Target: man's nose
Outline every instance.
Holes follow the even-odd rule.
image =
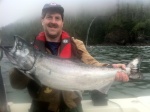
[[[51,21],[51,23],[56,23],[56,19],[54,18],[52,18]]]

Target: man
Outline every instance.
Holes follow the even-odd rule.
[[[108,66],[108,64],[98,62],[88,53],[82,41],[70,37],[68,33],[62,30],[63,29],[64,21],[64,10],[62,6],[54,3],[49,3],[51,4],[45,4],[42,10],[42,16],[41,21],[43,28],[44,32],[39,33],[35,41],[35,48],[36,48],[42,51],[53,54],[53,55],[57,55],[61,58],[65,58],[69,59],[72,58],[76,58],[80,59],[84,63],[93,65],[98,66]],[[30,110],[30,112],[82,112],[81,99],[80,95],[76,92],[62,91],[58,90],[48,87],[44,86],[40,87],[40,86],[30,79],[23,75],[16,69],[15,69],[11,72],[10,76],[10,80],[12,87],[19,89],[27,88],[32,98],[33,98],[32,103]],[[124,73],[119,73],[119,71],[116,75],[116,80],[125,82],[129,80],[127,75]],[[111,66],[116,67],[121,67],[122,69],[126,69],[124,64],[114,64]]]

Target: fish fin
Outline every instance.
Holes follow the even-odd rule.
[[[42,86],[41,82],[40,81],[35,75],[34,73],[28,75],[40,86]]]
[[[76,95],[77,93],[81,99],[83,99],[82,95],[83,91],[75,91]]]
[[[42,84],[38,78],[33,74],[28,74],[29,77],[31,77],[31,79],[35,81],[41,88],[42,86]]]
[[[105,87],[104,85],[101,89],[96,89],[99,91],[105,94],[107,94],[108,91],[113,83],[113,81],[110,82],[106,84],[105,83]]]
[[[31,73],[27,71],[19,70],[26,75],[28,77],[33,80],[40,86],[42,86],[42,85],[39,79],[35,76],[34,72],[32,73]]]

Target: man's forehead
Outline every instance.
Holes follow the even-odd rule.
[[[57,12],[50,12],[50,11],[46,13],[46,15],[50,15],[61,16],[61,14]]]

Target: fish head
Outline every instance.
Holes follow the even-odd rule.
[[[129,78],[133,80],[136,79],[143,79],[143,75],[140,71],[140,66],[142,59],[142,57],[140,56],[136,58],[131,61],[127,66],[128,69],[129,67],[130,71]]]
[[[18,36],[14,36],[15,39],[13,40],[15,40],[12,48],[8,50],[8,49],[3,48],[4,51],[7,57],[13,65],[15,65],[16,68],[26,71],[30,70],[34,66],[35,60],[35,51],[33,46],[25,41],[25,40]]]

